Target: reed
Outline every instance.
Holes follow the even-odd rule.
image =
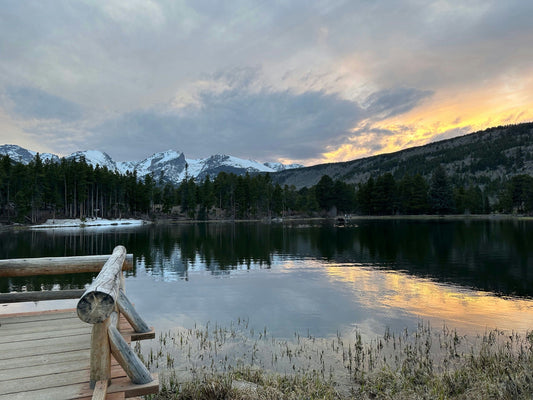
[[[161,392],[150,399],[342,399],[484,399],[488,398],[509,399],[530,399],[533,392],[533,333],[520,334],[498,330],[487,331],[483,335],[467,336],[445,326],[437,330],[422,321],[414,331],[391,332],[388,328],[380,337],[365,338],[358,332],[326,338],[318,338],[297,333],[291,339],[278,339],[270,336],[266,327],[258,332],[249,326],[247,319],[239,319],[228,327],[210,324],[190,329],[181,328],[162,333],[152,345],[136,349],[149,368],[160,373]]]

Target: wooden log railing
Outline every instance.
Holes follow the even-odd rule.
[[[125,246],[116,246],[111,256],[58,257],[0,260],[0,277],[15,277],[37,275],[63,274],[100,271],[98,275],[86,289],[9,293],[0,294],[0,303],[64,299],[69,298],[79,298],[76,309],[78,317],[83,321],[92,325],[90,367],[90,386],[94,391],[93,398],[105,398],[108,386],[111,382],[111,356],[115,358],[134,384],[146,384],[153,381],[153,377],[139,358],[131,348],[117,328],[119,324],[119,315],[122,314],[132,327],[137,340],[155,337],[154,332],[139,315],[125,294],[125,283],[123,271],[133,267],[133,256],[126,253]]]
[[[110,255],[93,255],[91,256],[51,257],[41,258],[31,258],[0,260],[0,278],[5,277],[26,277],[36,275],[50,275],[95,272],[101,271],[102,267],[108,259]],[[50,290],[9,293],[0,293],[0,303],[7,303],[39,301],[70,299],[78,299],[85,293],[85,289],[70,289],[66,290]],[[133,268],[133,254],[126,254],[122,268],[124,270],[129,270]]]
[[[82,321],[93,324],[91,348],[91,387],[95,386],[98,381],[110,382],[111,378],[111,353],[122,367],[132,382],[138,384],[145,384],[152,381],[152,376],[142,362],[129,346],[117,329],[118,321],[118,310],[124,314],[125,318],[129,321],[136,332],[143,333],[151,330],[134,309],[125,294],[124,281],[121,277],[123,264],[126,256],[126,249],[122,246],[117,246],[94,281],[86,290],[77,305],[77,314]]]

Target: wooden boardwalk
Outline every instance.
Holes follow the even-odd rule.
[[[89,387],[90,373],[91,334],[92,325],[82,322],[74,309],[0,316],[0,400],[31,399],[91,399],[94,391]],[[122,367],[113,358],[111,368],[112,381],[107,390],[107,399],[121,399],[159,392],[157,375],[153,375],[154,381],[144,385],[132,384]],[[128,341],[154,338],[155,332],[136,333],[121,315],[120,324],[121,335]]]

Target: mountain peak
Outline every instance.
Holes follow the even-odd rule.
[[[84,158],[86,162],[94,167],[98,166],[102,167],[106,167],[110,170],[118,170],[115,162],[107,153],[97,150],[85,150],[83,151],[78,151],[67,156],[66,159],[72,159],[78,161],[82,158]]]

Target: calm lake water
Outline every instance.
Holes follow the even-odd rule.
[[[323,337],[339,334],[350,334],[357,330],[365,335],[383,334],[387,327],[393,330],[412,329],[421,320],[428,321],[434,326],[448,325],[466,333],[483,333],[486,329],[499,328],[523,332],[533,328],[533,221],[514,220],[356,220],[354,226],[338,228],[327,222],[270,224],[254,223],[208,223],[80,230],[14,231],[0,233],[0,258],[110,254],[115,245],[122,244],[134,255],[135,269],[127,274],[126,291],[141,314],[158,330],[214,323],[225,324],[244,319],[259,330],[266,328],[277,337],[292,337],[295,332]],[[82,287],[91,281],[93,274],[10,279],[0,278],[0,292]],[[0,305],[0,313],[39,309],[42,303]],[[56,304],[71,306],[76,301],[64,301]]]

